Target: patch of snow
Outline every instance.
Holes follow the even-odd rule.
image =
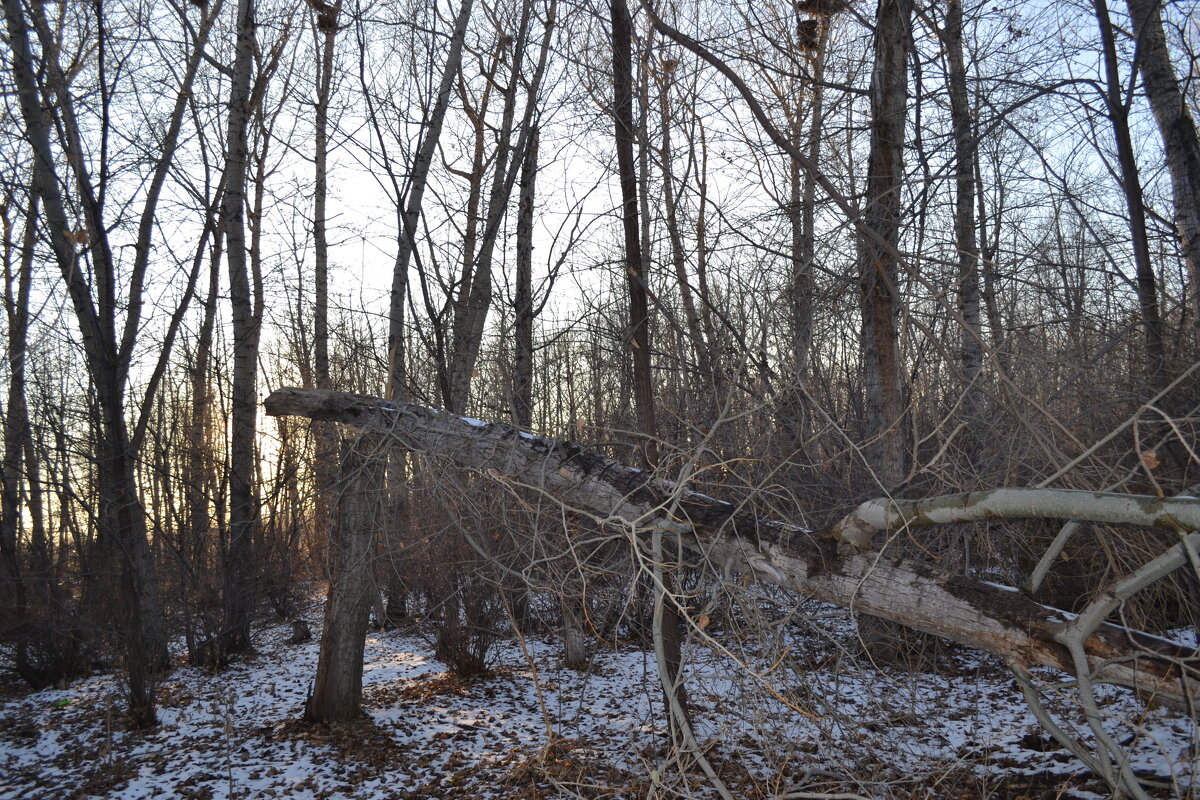
[[[0,703],[0,797],[16,799],[84,795],[129,799],[165,797],[391,798],[512,797],[505,783],[528,764],[592,762],[628,782],[631,790],[609,796],[630,798],[644,795],[651,769],[662,777],[664,728],[657,671],[652,653],[638,648],[595,649],[589,671],[566,670],[559,641],[531,636],[525,642],[537,676],[516,641],[501,641],[494,650],[495,675],[464,686],[449,678],[420,630],[371,633],[364,656],[363,702],[374,723],[341,735],[298,724],[316,667],[318,642],[287,646],[289,625],[263,627],[256,635],[257,653],[218,673],[184,666],[166,675],[158,687],[160,727],[145,734],[121,730],[121,681],[116,675],[97,675],[58,689],[7,696]],[[1011,775],[1050,776],[1067,787],[1062,798],[1096,797],[1077,760],[1044,736],[1009,673],[988,656],[972,652],[947,655],[939,673],[875,668],[851,654],[857,643],[853,617],[843,610],[775,593],[757,593],[765,618],[743,632],[733,611],[705,630],[720,648],[693,639],[685,651],[697,738],[711,745],[710,758],[745,773],[744,797],[835,769],[854,782],[937,780],[958,769],[988,781]],[[1135,769],[1175,784],[1181,797],[1198,787],[1197,725],[1184,715],[1162,708],[1147,711],[1129,692],[1100,686],[1106,727],[1126,745]],[[1055,672],[1039,670],[1043,696],[1063,728],[1086,744],[1093,736]],[[548,727],[566,756],[538,762],[549,746]],[[318,629],[319,613],[308,619]]]

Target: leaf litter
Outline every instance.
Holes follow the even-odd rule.
[[[300,720],[315,670],[320,643],[288,644],[290,623],[261,626],[255,639],[258,651],[215,673],[189,666],[176,667],[158,684],[159,727],[144,733],[123,728],[120,675],[98,674],[61,688],[26,693],[8,685],[0,695],[0,798],[272,798],[377,800],[431,798],[630,798],[685,794],[715,796],[692,754],[672,752],[667,743],[652,650],[630,646],[593,650],[591,669],[579,673],[563,666],[561,646],[551,635],[525,637],[539,683],[516,642],[500,642],[490,659],[494,669],[478,680],[461,682],[431,655],[428,635],[414,628],[369,634],[364,662],[362,721],[322,726]],[[1071,754],[1043,733],[1010,675],[988,657],[956,650],[931,672],[877,667],[849,654],[856,634],[851,616],[823,606],[812,614],[813,623],[776,625],[769,641],[705,625],[722,650],[695,645],[686,653],[696,735],[705,757],[737,797],[781,797],[789,793],[851,792],[870,797],[1105,797],[1105,790]],[[1130,753],[1133,767],[1166,797],[1196,797],[1200,790],[1196,721],[1167,708],[1146,709],[1126,691],[1103,688],[1109,727]],[[1046,691],[1047,704],[1083,743],[1092,737],[1082,720],[1072,718],[1069,688]]]

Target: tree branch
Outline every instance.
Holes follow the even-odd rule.
[[[269,416],[294,415],[343,423],[382,433],[393,445],[445,459],[465,468],[478,470],[499,481],[540,491],[564,506],[640,534],[663,530],[674,533],[716,571],[745,571],[806,596],[887,619],[994,654],[1014,665],[1053,667],[1073,674],[1076,664],[1060,637],[1073,615],[1036,603],[1015,590],[845,546],[835,530],[813,531],[766,517],[619,463],[570,442],[535,436],[499,422],[487,423],[416,405],[335,391],[287,388],[274,391],[264,403]],[[1198,696],[1194,652],[1154,636],[1103,622],[1082,644],[1091,680],[1128,686],[1181,709]],[[1089,518],[1085,502],[1064,511],[1063,516]],[[1188,501],[1166,501],[1163,513],[1174,513]],[[872,520],[860,507],[861,519]],[[1144,513],[1154,514],[1147,502]]]

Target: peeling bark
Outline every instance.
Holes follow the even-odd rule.
[[[584,449],[574,443],[534,436],[502,423],[483,423],[425,407],[346,393],[288,388],[275,391],[265,402],[267,413],[341,422],[385,435],[393,445],[446,458],[462,467],[484,471],[500,482],[541,491],[563,504],[639,534],[661,529],[678,535],[715,570],[748,572],[801,594],[889,620],[995,654],[1012,665],[1047,666],[1074,673],[1072,655],[1059,639],[1072,617],[1064,612],[1032,601],[1015,590],[845,546],[834,529],[815,531],[757,515],[745,508],[708,497]],[[1093,681],[1129,686],[1160,701],[1182,706],[1185,691],[1196,697],[1197,670],[1181,661],[1195,654],[1154,636],[1104,623],[1082,645]],[[1081,518],[1078,509],[1064,509],[1063,516]],[[1003,498],[1014,489],[987,493]]]

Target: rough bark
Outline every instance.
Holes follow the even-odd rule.
[[[384,460],[373,452],[380,441],[375,437],[361,437],[356,440],[344,442],[337,496],[337,512],[330,534],[332,572],[324,613],[324,625],[315,685],[306,703],[304,719],[323,722],[348,721],[362,716],[361,704],[363,659],[369,617],[375,593],[373,572],[375,533],[378,525]]]
[[[857,244],[862,313],[862,352],[866,396],[865,417],[866,450],[868,462],[884,489],[892,489],[904,479],[905,457],[901,424],[903,405],[898,331],[897,262],[895,255],[899,239],[907,101],[907,60],[911,30],[912,0],[880,0],[876,23],[874,66],[870,91],[870,150],[868,158],[865,223],[877,236],[861,235]]]
[[[460,466],[485,472],[498,481],[539,490],[567,507],[583,510],[640,533],[661,529],[676,535],[716,571],[743,571],[800,593],[993,653],[1008,662],[1027,667],[1041,665],[1074,672],[1073,656],[1058,638],[1071,615],[1033,601],[1014,590],[852,547],[830,530],[810,531],[756,514],[626,466],[568,442],[533,436],[502,423],[484,424],[433,409],[345,393],[280,388],[265,400],[267,413],[337,421],[381,433],[392,445],[445,458]],[[1167,701],[1195,693],[1195,667],[1188,668],[1192,688],[1185,691],[1178,660],[1192,653],[1157,637],[1105,623],[1082,643],[1092,680],[1125,685]],[[1062,517],[1086,518],[1085,509],[1068,506],[1061,510]],[[1027,513],[1015,507],[1003,513]]]
[[[525,154],[520,182],[517,227],[517,246],[516,281],[514,304],[514,337],[513,378],[510,404],[514,423],[517,427],[528,430],[532,428],[533,410],[533,331],[535,315],[532,281],[533,225],[538,154],[539,132],[535,127],[530,134],[529,145]]]
[[[564,644],[564,665],[570,669],[583,671],[589,667],[589,663],[583,629],[583,617],[581,611],[584,597],[579,593],[572,591],[564,594],[560,599],[560,606],[562,617],[562,632]]]

